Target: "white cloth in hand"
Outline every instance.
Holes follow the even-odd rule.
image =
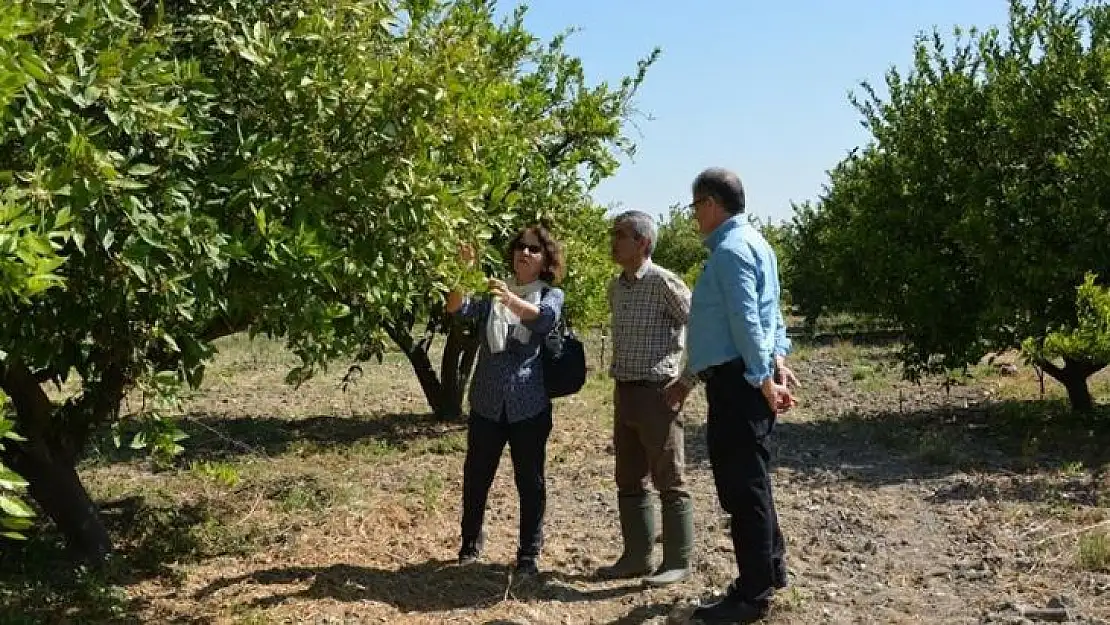
[[[501,353],[505,348],[512,328],[511,336],[522,343],[527,343],[531,337],[531,331],[521,323],[520,318],[499,301],[495,299],[492,303],[487,325],[487,338],[491,353]],[[505,282],[509,290],[522,299],[528,302],[538,306],[541,300],[543,289],[548,288],[547,284],[539,279],[524,285],[518,285],[514,278],[510,278]]]

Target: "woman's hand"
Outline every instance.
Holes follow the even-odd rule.
[[[473,266],[477,258],[477,255],[473,247],[467,243],[461,243],[459,249],[459,258],[465,265],[469,267]]]
[[[510,290],[504,281],[494,278],[490,278],[487,282],[488,289],[493,297],[513,313],[523,320],[527,321],[535,319],[539,316],[539,310],[537,306],[522,299]]]
[[[472,269],[476,266],[477,255],[473,247],[467,243],[460,243],[458,250],[459,260],[464,267]],[[466,298],[461,288],[456,288],[448,293],[445,304],[446,311],[450,314],[457,312],[462,306]]]
[[[462,292],[458,290],[453,290],[448,293],[446,300],[446,311],[451,314],[457,312],[462,306],[464,299]]]

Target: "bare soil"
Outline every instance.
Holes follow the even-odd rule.
[[[696,570],[690,581],[668,589],[646,590],[636,582],[596,582],[593,571],[617,557],[621,546],[612,474],[610,382],[596,373],[580,395],[559,401],[549,450],[547,540],[539,581],[512,580],[509,569],[516,546],[516,499],[509,459],[504,458],[489,501],[487,553],[477,566],[455,566],[465,425],[433,421],[407,363],[393,355],[344,386],[341,366],[295,389],[281,381],[292,359],[273,344],[234,339],[226,343],[203,388],[188,404],[186,453],[166,468],[102,442],[83,469],[83,477],[104,508],[121,552],[114,569],[104,577],[61,576],[58,552],[48,528],[0,564],[0,622],[29,622],[633,624],[687,622],[693,604],[722,590],[737,573],[723,515],[717,505],[704,444],[704,403],[699,391],[685,409],[689,477],[696,503]],[[1110,413],[1077,418],[1061,403],[1059,387],[1049,379],[1043,399],[1033,370],[985,365],[973,368],[973,379],[950,387],[933,378],[916,385],[903,381],[891,348],[838,345],[802,349],[792,358],[802,383],[801,404],[776,426],[774,487],[788,550],[792,584],[777,595],[768,623],[1027,623],[1045,619],[1110,624]],[[1106,376],[1091,381],[1097,399],[1110,395]]]

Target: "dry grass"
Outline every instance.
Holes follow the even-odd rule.
[[[58,556],[47,532],[0,567],[0,622],[376,623],[645,623],[682,622],[691,602],[720,590],[736,574],[721,513],[716,504],[704,447],[704,400],[698,392],[685,410],[689,475],[696,502],[696,572],[680,587],[647,591],[634,582],[596,582],[591,573],[620,553],[609,435],[612,422],[611,384],[596,371],[581,394],[558,402],[549,453],[549,505],[542,581],[523,584],[508,574],[516,546],[516,499],[510,463],[504,458],[491,494],[487,517],[488,547],[482,564],[455,567],[465,425],[433,421],[409,367],[397,354],[368,366],[356,384],[342,389],[343,365],[295,389],[281,383],[292,358],[275,344],[235,338],[225,343],[202,391],[191,399],[183,425],[191,435],[187,452],[170,468],[153,472],[146,460],[102,449],[82,470],[96,499],[113,503],[106,512],[120,550],[120,562],[107,576],[49,580]],[[1085,617],[1110,619],[1106,533],[1077,531],[1108,518],[1106,428],[1070,418],[1050,396],[1040,403],[1036,376],[1022,367],[1014,377],[983,368],[971,383],[945,390],[934,380],[918,386],[901,381],[890,349],[842,345],[801,349],[793,360],[805,386],[802,405],[778,426],[776,494],[795,583],[776,597],[771,623],[880,622],[972,622],[1010,600],[1039,604],[1065,594]]]

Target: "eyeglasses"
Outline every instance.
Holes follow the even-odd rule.
[[[691,210],[696,210],[699,205],[709,199],[711,199],[707,196],[705,197],[697,198],[692,202],[685,207],[686,209]]]
[[[528,244],[521,241],[517,241],[512,247],[514,251],[518,250],[525,251],[525,250],[532,254],[540,254],[543,250],[542,246],[535,244]]]

